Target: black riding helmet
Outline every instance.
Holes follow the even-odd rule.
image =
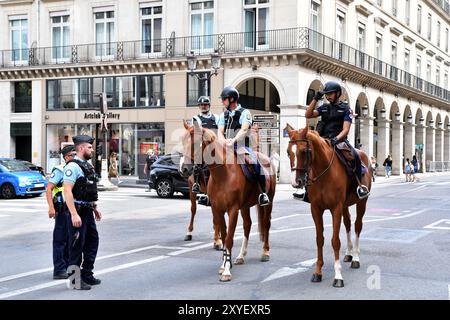
[[[220,96],[222,100],[229,98],[229,102],[231,103],[233,102],[237,102],[239,98],[239,93],[236,88],[235,88],[231,86],[228,86],[224,88]]]
[[[322,93],[326,94],[328,93],[335,92],[339,92],[338,98],[340,96],[342,92],[342,88],[341,88],[340,84],[334,81],[330,81],[325,84],[324,90],[322,90]]]
[[[209,97],[205,96],[200,96],[198,99],[198,105],[205,104],[206,104],[210,105],[210,101]]]

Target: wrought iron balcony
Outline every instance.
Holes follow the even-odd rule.
[[[450,95],[449,91],[426,81],[396,67],[375,58],[365,53],[308,28],[301,27],[257,32],[247,32],[218,34],[203,36],[173,37],[162,39],[154,39],[150,41],[129,41],[98,44],[75,45],[62,47],[45,47],[26,49],[26,53],[21,50],[8,50],[0,51],[0,69],[11,68],[65,65],[73,65],[112,61],[135,61],[153,59],[162,59],[186,57],[193,51],[195,55],[208,55],[216,51],[221,55],[260,52],[275,52],[290,50],[308,49],[339,61],[393,81],[414,90],[450,102]],[[28,57],[27,61],[19,61],[17,57]]]

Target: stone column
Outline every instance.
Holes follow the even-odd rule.
[[[447,128],[444,132],[444,161],[448,162],[449,160],[450,162],[450,130]]]
[[[436,137],[435,140],[435,149],[436,147],[435,154],[435,161],[439,161],[440,162],[445,161],[443,160],[444,152],[444,130],[440,128],[437,128],[435,132]]]
[[[415,129],[416,125],[408,123],[404,123],[404,138],[405,136],[404,143],[404,155],[405,159],[408,158],[411,160],[413,155],[415,154]]]
[[[392,157],[393,161],[392,168],[392,174],[399,175],[403,173],[403,123],[399,122],[394,122],[392,129]],[[405,156],[405,158],[407,157],[409,156]]]
[[[369,117],[363,118],[364,117],[360,118],[360,138],[362,146],[361,149],[362,150],[367,154],[369,158],[374,155],[373,154],[373,146],[374,142],[373,137],[373,122],[374,118],[373,117]],[[378,163],[384,160],[378,159],[377,158]]]
[[[378,130],[377,153],[377,158],[380,164],[384,163],[383,162],[385,158],[386,159],[389,154],[389,143],[390,133],[389,135],[390,129],[390,120],[380,119],[378,122]],[[381,165],[378,168],[377,174],[381,176],[385,175],[384,174],[384,167]]]
[[[279,183],[291,183],[290,175],[291,175],[290,161],[287,155],[287,150],[289,138],[284,130],[288,123],[296,129],[304,128],[306,124],[306,119],[304,115],[307,108],[302,106],[296,105],[279,105],[280,111],[280,172]]]
[[[427,159],[425,150],[426,144],[426,128],[422,125],[420,125],[416,127],[416,145],[420,145],[422,149],[420,151],[418,160],[420,164],[420,168],[419,171],[424,172],[426,172],[426,161]]]
[[[427,169],[430,168],[430,162],[434,162],[435,160],[435,137],[436,135],[434,126],[430,125],[431,126],[426,127],[426,142],[424,147],[426,156],[426,162],[424,162],[425,165]]]
[[[43,132],[42,127],[43,97],[45,97],[43,84],[45,80],[33,80],[32,83],[32,123],[31,127],[32,143],[32,162],[38,165],[42,165],[45,160],[45,155],[41,154],[42,146],[42,142],[45,141],[42,137]]]
[[[0,115],[1,113],[0,122],[0,136],[3,138],[0,144],[0,157],[4,157],[8,158],[11,157],[11,133],[10,135],[11,100],[13,92],[11,82],[7,81],[0,81]]]

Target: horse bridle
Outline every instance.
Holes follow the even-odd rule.
[[[336,151],[335,151],[333,146],[333,154],[331,159],[326,169],[323,171],[318,175],[311,180],[309,180],[309,171],[311,170],[312,160],[312,150],[310,147],[310,140],[306,139],[296,139],[294,140],[290,140],[289,143],[290,144],[301,142],[306,142],[307,147],[306,150],[306,166],[301,168],[296,168],[291,167],[291,171],[304,171],[304,177],[306,184],[306,186],[310,186],[312,185],[324,175],[331,167],[333,163]],[[308,182],[311,181],[311,183]]]

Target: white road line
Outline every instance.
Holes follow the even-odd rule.
[[[2,214],[1,213],[0,218],[4,217],[8,217],[11,215],[6,215]]]
[[[182,245],[185,247],[189,247],[197,245],[204,243],[202,242],[196,241],[198,242],[193,242]]]
[[[178,255],[194,251],[205,248],[210,247],[209,243],[190,248],[183,248],[179,250],[173,252],[169,252],[168,254],[155,257],[130,263],[120,265],[111,268],[100,270],[95,273],[102,274],[118,270],[120,270],[155,261],[166,259],[172,256],[178,256]],[[52,281],[39,285],[27,288],[11,291],[0,295],[0,299],[4,299],[15,296],[30,292],[35,291],[54,286],[61,284],[60,282],[56,281]],[[369,220],[363,222],[365,223],[383,221],[402,219],[418,215],[429,210],[430,209],[423,209],[418,211],[417,211],[410,214],[397,217],[391,217]],[[275,230],[271,232],[271,234],[284,232],[301,230],[310,229],[314,229],[316,226],[308,226],[306,227],[294,228],[279,230]],[[243,235],[235,238],[237,240],[243,238]],[[323,227],[331,227],[333,224],[328,224]],[[257,233],[251,233],[250,236],[259,234]],[[130,250],[130,251],[140,250],[139,249]],[[119,254],[114,254],[112,255],[116,256]],[[99,260],[103,258],[99,258]]]
[[[1,203],[0,208],[15,207],[24,207],[28,208],[33,207],[46,207],[49,205],[46,203],[38,203],[34,204],[16,203],[5,203],[7,204],[2,204]]]
[[[450,225],[447,227],[442,226],[438,227],[436,226],[442,223],[446,223],[446,224],[450,223],[450,219],[442,219],[435,222],[424,227],[422,228],[427,229],[435,229],[446,230],[450,230]]]
[[[397,192],[395,192],[395,194],[388,195],[387,197],[394,198],[398,197],[398,195],[406,193],[414,192],[418,191],[427,187],[429,185],[422,185],[416,188],[406,190]]]
[[[177,250],[186,249],[183,247],[174,247],[155,245],[151,245],[153,246],[149,246],[130,250],[113,254],[103,256],[96,258],[97,261],[116,257],[131,254],[149,250],[154,249],[162,249]],[[44,268],[18,274],[4,277],[0,279],[0,283],[17,279],[37,274],[51,271],[54,269],[51,267],[49,268]]]
[[[20,295],[47,288],[59,285],[66,284],[68,280],[64,281],[58,280],[53,281],[34,286],[26,288],[16,290],[4,293],[5,294],[0,294],[0,300]],[[96,274],[100,275],[136,266],[156,261],[163,260],[169,258],[168,256],[159,256],[151,258],[134,262],[118,265],[114,267],[109,268],[97,271]]]
[[[5,212],[9,213],[10,212],[15,212],[30,213],[35,212],[37,213],[44,212],[47,210],[40,209],[22,208],[2,208],[2,211]]]

